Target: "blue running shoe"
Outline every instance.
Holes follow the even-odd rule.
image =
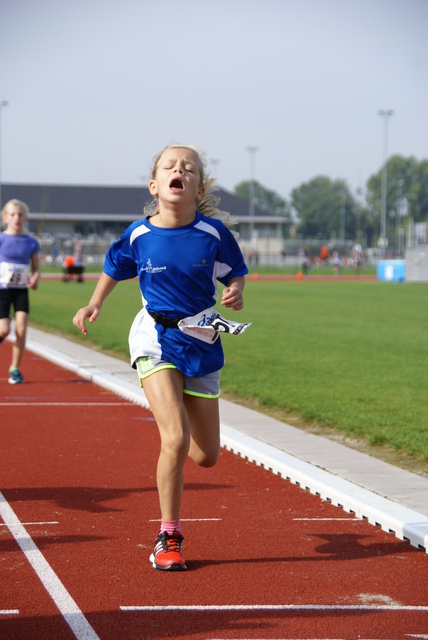
[[[23,377],[19,370],[20,369],[15,369],[11,371],[9,371],[9,377],[8,382],[11,384],[21,384],[25,382]]]

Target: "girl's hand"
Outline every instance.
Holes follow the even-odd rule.
[[[88,305],[78,310],[73,319],[73,324],[81,331],[83,335],[87,336],[87,331],[85,322],[87,318],[92,325],[101,313],[101,306],[106,298],[116,285],[117,281],[111,278],[103,272],[100,276],[93,295],[90,300]]]
[[[224,288],[222,295],[221,304],[227,308],[232,308],[237,311],[243,309],[243,296],[241,287],[239,282],[233,281],[228,287]]]
[[[78,310],[76,314],[73,319],[73,324],[81,331],[83,335],[87,336],[86,322],[87,318],[91,324],[95,322],[99,315],[101,310],[99,306],[91,304]]]
[[[34,274],[32,274],[28,279],[28,288],[35,290],[37,289],[38,285],[38,275]]]

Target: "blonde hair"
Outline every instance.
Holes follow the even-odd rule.
[[[151,178],[155,179],[160,160],[164,152],[170,149],[179,148],[187,149],[191,151],[195,154],[200,175],[200,186],[204,189],[204,194],[202,198],[197,204],[197,210],[202,214],[208,217],[219,219],[229,228],[237,224],[237,221],[232,218],[228,212],[219,209],[220,197],[216,194],[219,190],[215,179],[208,176],[205,169],[207,162],[202,158],[201,154],[195,146],[174,143],[167,146],[159,153],[154,157],[151,173]],[[154,215],[158,209],[158,201],[155,197],[151,202],[144,207],[144,212],[146,216]],[[231,230],[232,234],[237,238],[240,235],[235,231]]]
[[[7,202],[4,206],[2,210],[2,219],[5,223],[6,216],[8,212],[8,209],[12,206],[19,206],[26,220],[28,219],[29,208],[28,208],[27,204],[17,199],[11,199],[11,200]]]

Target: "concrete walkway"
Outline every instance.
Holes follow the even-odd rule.
[[[236,404],[220,399],[222,446],[281,475],[292,482],[355,515],[365,519],[402,539],[408,539],[413,546],[428,550],[428,480],[416,474],[406,471],[338,443],[307,432]],[[29,327],[27,348],[32,351],[69,369],[143,406],[148,406],[143,392],[139,387],[137,375],[127,363],[84,346],[84,337],[81,344]]]

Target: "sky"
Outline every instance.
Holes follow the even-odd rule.
[[[9,183],[142,186],[147,183],[153,157],[171,142],[196,145],[206,157],[209,170],[222,188],[232,192],[238,183],[252,179],[289,201],[292,190],[320,175],[346,181],[352,193],[363,192],[368,178],[383,167],[385,122],[379,110],[394,110],[387,122],[387,153],[428,160],[428,0],[12,0],[0,0],[0,100],[9,104],[1,109],[0,180]]]

